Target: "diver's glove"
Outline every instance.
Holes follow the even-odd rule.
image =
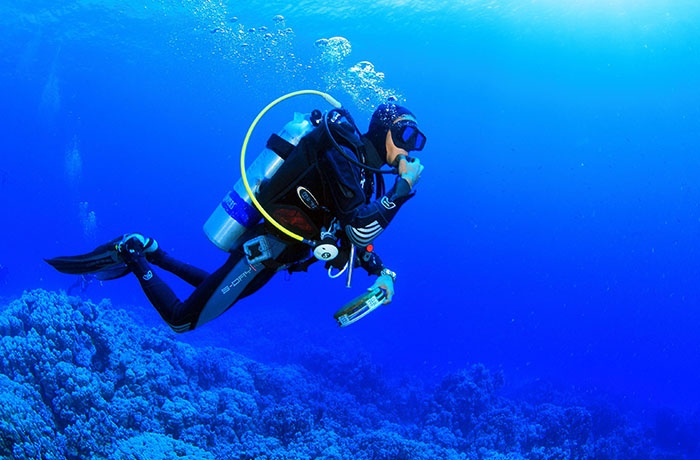
[[[383,304],[387,304],[391,302],[394,294],[394,282],[396,275],[394,272],[385,268],[382,270],[381,275],[377,278],[372,286],[367,291],[372,291],[377,288],[382,289],[385,293],[386,297],[384,300]]]
[[[400,177],[406,180],[411,188],[415,187],[419,180],[424,167],[418,158],[412,158],[401,155],[399,160],[398,169],[398,173]]]

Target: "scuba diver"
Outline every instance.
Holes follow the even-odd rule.
[[[75,295],[72,293],[81,294],[85,294],[90,285],[97,281],[101,286],[102,282],[93,274],[89,273],[84,273],[86,274],[81,274],[79,278],[70,286],[68,288],[66,292],[67,296]]]
[[[222,267],[211,273],[176,259],[165,252],[153,238],[136,233],[125,234],[84,255],[59,257],[46,261],[63,273],[80,274],[91,273],[100,280],[117,278],[133,272],[145,294],[166,323],[177,333],[189,331],[219,316],[239,300],[257,291],[279,271],[305,271],[314,261],[324,261],[329,275],[334,278],[346,271],[349,285],[353,266],[360,266],[377,279],[367,292],[338,312],[335,317],[341,326],[355,322],[378,306],[390,302],[394,294],[395,272],[387,268],[373,249],[372,243],[387,227],[403,204],[413,196],[424,167],[419,160],[409,156],[409,152],[422,150],[427,138],[418,128],[414,113],[391,100],[379,106],[372,115],[367,132],[362,134],[348,112],[339,106],[323,115],[318,109],[308,116],[311,126],[295,143],[273,134],[266,147],[285,160],[271,177],[259,181],[253,194],[247,182],[244,161],[247,135],[241,159],[242,178],[249,195],[262,214],[243,215],[254,207],[228,194],[217,209],[226,211],[226,221],[213,228],[214,213],[205,226],[205,231],[213,242],[231,254]],[[196,288],[186,300],[181,301],[153,269],[152,264],[172,273]],[[386,192],[383,175],[388,173],[395,176],[394,184]],[[241,230],[226,241],[218,236],[227,233],[232,226]]]

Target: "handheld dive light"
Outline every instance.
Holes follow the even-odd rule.
[[[359,296],[351,301],[333,315],[340,327],[345,327],[358,321],[371,312],[383,304],[386,297],[386,292],[382,289],[378,287]]]

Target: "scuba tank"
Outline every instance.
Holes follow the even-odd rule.
[[[205,234],[216,246],[225,251],[229,251],[236,247],[237,240],[249,229],[256,225],[263,216],[254,205],[241,177],[229,192],[224,197],[205,223],[203,227]],[[274,175],[285,160],[269,147],[265,147],[245,172],[252,191],[256,194],[261,183]],[[296,146],[302,138],[314,128],[310,115],[295,112],[293,120],[289,121],[277,135],[292,145]]]

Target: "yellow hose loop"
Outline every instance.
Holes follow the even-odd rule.
[[[240,162],[241,177],[245,188],[253,204],[263,217],[284,234],[294,239],[309,244],[313,244],[310,241],[284,227],[266,212],[255,196],[249,184],[246,172],[245,163],[245,157],[249,140],[257,124],[264,115],[273,107],[284,100],[301,95],[317,95],[322,97],[331,105],[336,108],[340,108],[342,106],[338,101],[328,94],[320,91],[312,90],[301,90],[299,91],[291,92],[276,99],[263,108],[253,121],[250,126],[244,139],[241,151]]]

